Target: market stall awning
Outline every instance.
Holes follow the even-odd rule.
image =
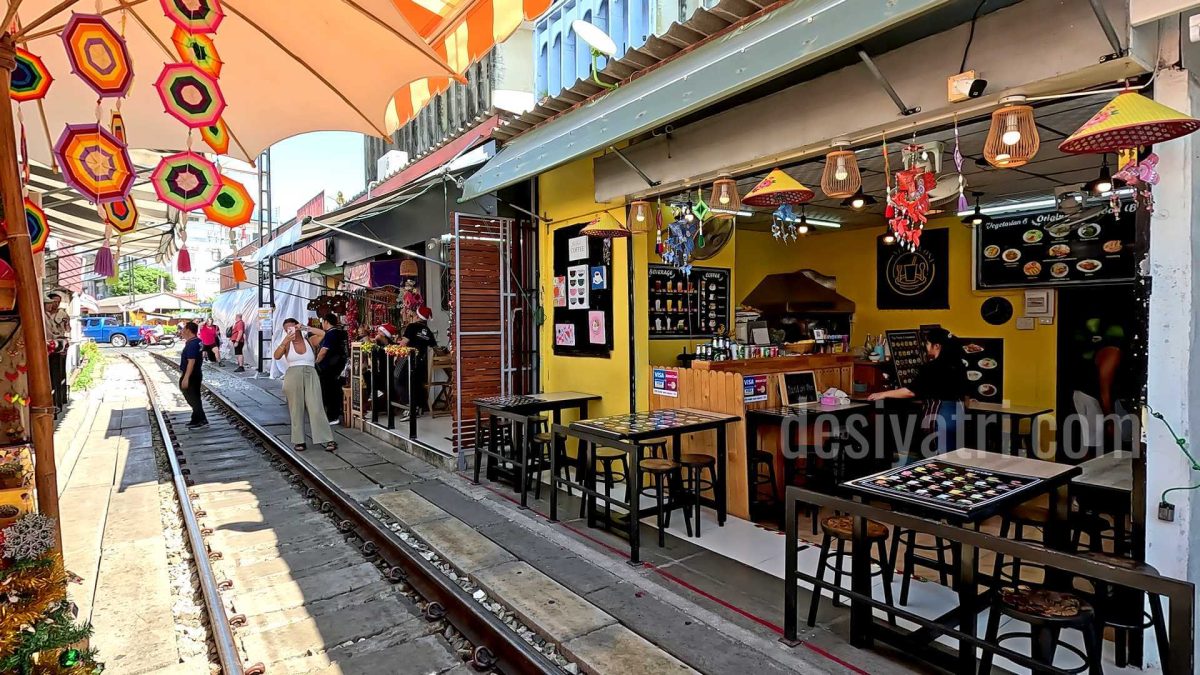
[[[98,313],[115,313],[124,311],[157,312],[172,310],[200,310],[200,305],[184,297],[171,293],[156,293],[147,295],[133,296],[124,295],[105,298],[96,302]]]
[[[855,44],[900,23],[947,4],[949,0],[796,0],[760,17],[739,23],[717,36],[688,49],[621,84],[619,88],[554,117],[510,141],[498,155],[467,182],[463,198],[468,199],[520,182],[567,162],[598,151],[747,90],[780,75]]]
[[[553,0],[392,0],[400,12],[422,37],[426,38],[437,54],[457,73],[462,74],[496,45],[507,40],[523,21],[532,21],[545,12]],[[433,97],[447,89],[452,81],[447,77],[432,77],[419,79],[403,86],[396,93],[388,107],[386,118],[388,133],[395,132],[414,117]]]

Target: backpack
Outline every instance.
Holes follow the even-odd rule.
[[[233,332],[233,327],[231,326],[226,329],[225,333],[225,337],[228,338],[232,338]]]

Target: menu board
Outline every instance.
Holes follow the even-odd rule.
[[[885,332],[898,387],[908,387],[916,376],[919,369],[925,362],[926,353],[923,340],[919,330],[890,330]]]
[[[651,264],[649,268],[649,339],[701,338],[729,332],[730,300],[730,270],[725,268],[692,267],[688,275],[673,266]]]
[[[976,229],[975,243],[976,281],[977,288],[995,288],[1120,283],[1134,280],[1136,273],[1135,247],[1136,235],[1135,220],[1137,208],[1136,201],[1120,203],[1120,218],[1114,217],[1110,207],[1106,206],[1090,216],[1086,210],[1079,214],[1068,215],[1052,211],[996,219]]]
[[[968,395],[972,398],[982,402],[999,403],[1003,402],[1004,338],[960,338],[963,345],[964,363],[967,369],[966,373],[970,388]]]
[[[784,405],[795,405],[817,401],[817,390],[815,380],[815,374],[811,371],[802,371],[783,374],[780,381],[781,395]]]

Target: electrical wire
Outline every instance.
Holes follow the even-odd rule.
[[[1144,407],[1152,416],[1162,422],[1175,441],[1177,445],[1190,462],[1192,470],[1200,470],[1200,466],[1193,455],[1189,452],[1187,440],[1178,436],[1171,425],[1165,418],[1163,414],[1155,410],[1148,404]],[[1189,487],[1175,487],[1165,490],[1160,497],[1160,503],[1165,503],[1167,494],[1176,491],[1188,491],[1200,488],[1200,483]]]
[[[965,46],[960,67],[958,73],[966,72],[966,67],[969,51],[973,41],[978,17],[987,0],[980,0],[971,18],[968,39]]]

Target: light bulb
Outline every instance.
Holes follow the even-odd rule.
[[[895,243],[895,235],[889,233],[884,236],[883,241],[886,244],[891,244]]]
[[[808,224],[801,223],[797,228],[798,232],[801,234],[807,234],[809,230]]]
[[[695,218],[694,214],[689,211],[689,212],[686,213],[684,217],[687,222],[692,222],[696,219]]]
[[[983,223],[983,219],[982,214],[977,214],[972,217],[971,222],[972,225],[979,225]]]
[[[1004,164],[1008,163],[1011,158],[1011,155],[1007,153],[998,153],[995,158],[995,162],[999,164]]]
[[[645,219],[645,214],[643,209],[637,209],[636,220],[639,222],[644,222],[646,218]]]
[[[845,166],[845,159],[840,157],[837,160],[834,178],[839,181],[846,180],[849,174]]]
[[[718,198],[718,202],[722,205],[728,205],[731,201],[731,199],[728,190],[728,185],[722,184],[720,193]]]
[[[1107,193],[1112,191],[1113,185],[1111,181],[1103,182],[1103,181],[1096,184],[1095,188],[1096,192],[1102,194]]]
[[[856,197],[851,203],[852,208],[856,209],[860,209],[864,207],[865,203],[864,199],[860,197]]]
[[[1018,124],[1016,115],[1010,115],[1006,117],[1006,130],[1002,135],[1001,139],[1004,144],[1010,146],[1017,144],[1021,139],[1021,133],[1018,128]]]

